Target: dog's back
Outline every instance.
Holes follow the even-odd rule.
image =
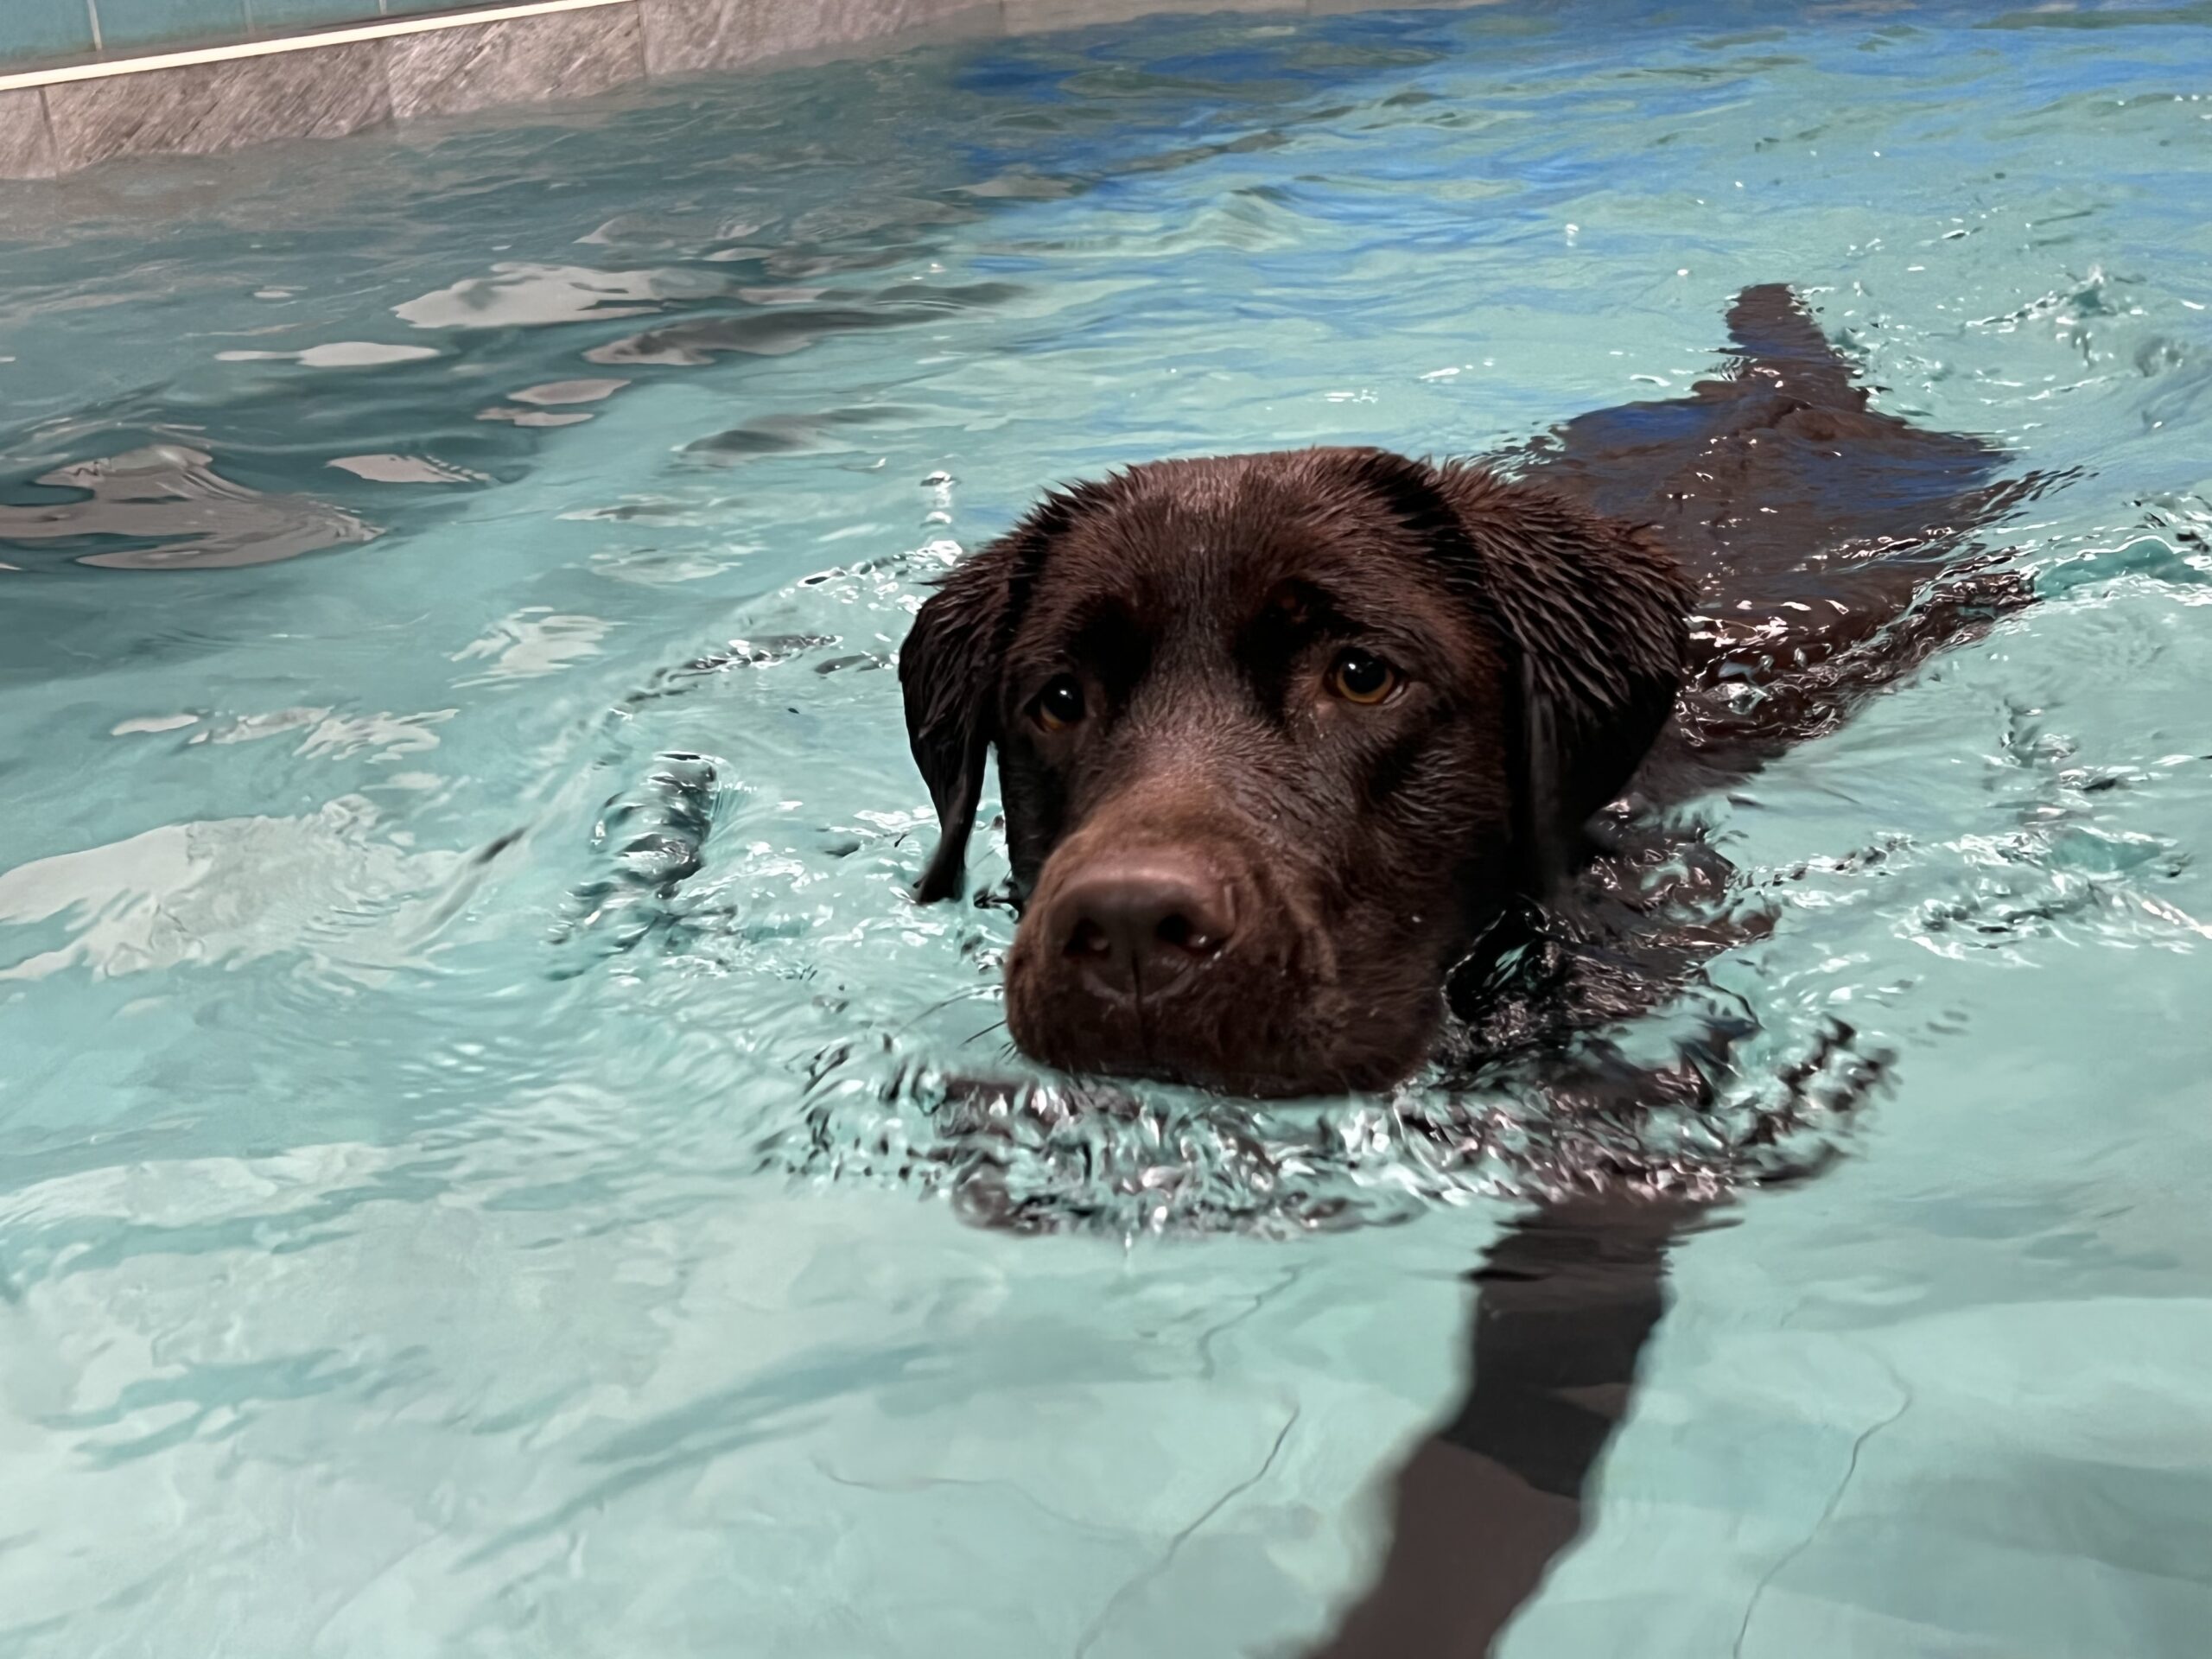
[[[1730,365],[1677,399],[1626,404],[1581,415],[1500,461],[1586,508],[1649,527],[1696,587],[1691,670],[1675,714],[1628,791],[1637,809],[1663,808],[1732,787],[1792,746],[1838,727],[1866,695],[2033,598],[2031,585],[1978,535],[2052,478],[2007,471],[2005,452],[1976,435],[1923,429],[1872,407],[1868,389],[1787,286],[1746,289],[1728,312]],[[1459,1076],[1493,1077],[1530,1053],[1547,1055],[1548,1092],[1634,1111],[1669,1096],[1647,1071],[1572,1077],[1556,1058],[1573,1039],[1681,995],[1713,955],[1764,931],[1769,918],[1744,901],[1731,866],[1692,823],[1641,809],[1598,823],[1598,857],[1545,923],[1549,948],[1532,957],[1502,933],[1503,957],[1478,954],[1456,976],[1452,1002],[1467,1023]],[[1654,883],[1649,871],[1687,871]]]
[[[1990,487],[2005,456],[1980,438],[1920,428],[1874,409],[1853,370],[1787,286],[1764,285],[1744,290],[1726,315],[1732,363],[1726,373],[1698,382],[1686,398],[1621,405],[1575,417],[1530,448],[1527,462],[1549,483],[1608,517],[1653,524],[1707,590],[1737,597],[1738,584],[1787,582],[1788,597],[1802,598],[1827,569],[1878,552],[1908,553],[1932,537],[1972,527],[2003,504]]]
[[[1875,409],[1856,373],[1788,286],[1770,283],[1743,290],[1727,315],[1731,366],[1678,399],[1626,404],[1577,416],[1508,461],[1592,511],[1651,525],[1695,583],[1700,595],[1693,674],[1680,722],[1705,782],[1756,766],[1786,745],[1833,727],[1859,696],[2032,595],[2026,582],[1980,551],[1974,537],[2049,480],[2034,474],[2005,476],[2005,453],[1976,435],[1924,429]]]

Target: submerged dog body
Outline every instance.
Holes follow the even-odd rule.
[[[1626,786],[1677,709],[1673,749],[1707,777],[1755,765],[1793,726],[1879,672],[1853,663],[1853,649],[1904,614],[1972,528],[2007,499],[1986,486],[1998,454],[1974,439],[1922,432],[1878,413],[1786,289],[1749,289],[1730,315],[1737,366],[1685,399],[1586,416],[1501,467],[1432,466],[1375,449],[1323,449],[1155,463],[1052,495],[1013,531],[962,564],[921,609],[900,658],[911,739],[944,830],[918,894],[927,901],[957,892],[989,752],[996,751],[1020,926],[1007,965],[1009,1029],[1025,1052],[1067,1070],[1160,1076],[1262,1095],[1376,1087],[1406,1075],[1430,1052],[1452,969],[1501,918],[1582,860],[1581,826]]]

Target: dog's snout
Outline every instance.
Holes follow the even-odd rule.
[[[1120,995],[1157,995],[1179,982],[1197,966],[1227,946],[1236,925],[1232,889],[1217,874],[1193,857],[1160,852],[1103,861],[1080,872],[1060,891],[1053,908],[1053,927],[1063,956],[1093,988]]]
[[[1017,1045],[1030,1056],[1072,1072],[1146,1077],[1264,1096],[1379,1086],[1405,1074],[1431,1033],[1440,997],[1394,997],[1386,976],[1370,976],[1356,1005],[1339,987],[1333,943],[1314,919],[1314,895],[1297,880],[1298,870],[1269,869],[1255,844],[1226,828],[1173,825],[1137,814],[1090,825],[1053,853],[1023,915],[1007,959],[1007,1027]]]

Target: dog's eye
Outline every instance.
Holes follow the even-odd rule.
[[[1039,696],[1035,707],[1035,717],[1039,726],[1048,732],[1062,731],[1081,721],[1085,712],[1084,695],[1079,683],[1071,676],[1062,675],[1049,682]]]
[[[1334,695],[1355,704],[1371,707],[1387,700],[1400,684],[1400,675],[1389,664],[1368,652],[1356,649],[1345,649],[1336,657],[1327,676],[1327,686]]]

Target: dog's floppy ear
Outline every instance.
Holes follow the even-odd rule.
[[[1446,472],[1446,483],[1474,545],[1489,594],[1519,652],[1529,828],[1540,874],[1560,874],[1554,859],[1575,844],[1587,819],[1624,788],[1671,712],[1686,676],[1694,588],[1675,560],[1646,528],[1597,516],[1542,487],[1471,467]]]
[[[921,607],[899,653],[899,675],[912,753],[931,796],[940,826],[940,840],[914,891],[918,902],[930,903],[953,895],[961,881],[990,747],[996,741],[1001,664],[1050,539],[1065,524],[1069,499],[1054,495],[1013,531],[960,563]]]
[[[1642,528],[1596,517],[1541,486],[1459,463],[1440,467],[1379,450],[1353,451],[1348,461],[1362,486],[1385,499],[1395,517],[1427,545],[1451,583],[1498,634],[1506,649],[1522,855],[1539,886],[1562,874],[1584,822],[1625,785],[1672,709],[1685,672],[1691,589],[1675,563]]]
[[[988,751],[995,736],[999,661],[1007,632],[1020,551],[1011,537],[991,544],[959,565],[920,608],[899,653],[899,673],[911,749],[932,798],[941,830],[938,843],[916,887],[916,899],[926,904],[952,895],[959,884],[982,788]]]

